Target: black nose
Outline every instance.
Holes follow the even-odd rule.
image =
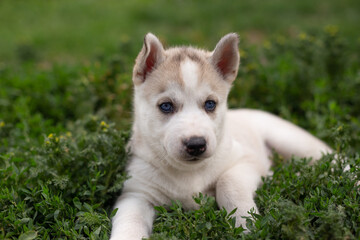
[[[202,137],[192,137],[187,140],[184,141],[184,144],[186,148],[187,153],[193,156],[198,156],[205,152],[206,150],[206,140]]]

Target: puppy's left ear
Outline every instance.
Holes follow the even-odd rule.
[[[214,66],[223,78],[227,81],[231,83],[235,80],[238,70],[240,58],[238,47],[239,41],[239,36],[235,33],[231,33],[224,36],[217,44],[213,52],[211,57],[211,61]]]

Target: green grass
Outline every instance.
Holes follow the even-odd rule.
[[[261,44],[269,36],[280,34],[293,37],[302,32],[315,31],[328,25],[338,25],[350,42],[357,42],[359,37],[356,30],[360,21],[360,3],[356,0],[322,0],[318,1],[306,0],[288,2],[283,0],[263,1],[226,1],[210,0],[205,3],[201,1],[157,0],[153,1],[141,0],[127,1],[109,0],[105,1],[85,0],[72,1],[68,0],[43,1],[39,0],[2,0],[0,4],[0,62],[14,61],[18,58],[35,58],[42,62],[73,62],[84,61],[117,52],[120,45],[128,42],[135,43],[134,48],[128,49],[127,55],[134,57],[145,33],[149,31],[156,33],[169,44],[187,44],[191,43],[212,48],[219,37],[231,31],[239,32],[243,40]]]
[[[84,1],[15,1],[5,0],[0,3],[0,239],[107,239],[110,235],[112,207],[127,177],[124,170],[127,158],[125,146],[130,134],[132,94],[131,74],[134,58],[141,47],[143,35],[148,31],[156,33],[169,45],[189,43],[211,49],[222,34],[232,31],[241,33],[241,68],[229,97],[229,106],[257,108],[272,112],[305,128],[331,145],[343,161],[334,161],[334,156],[326,156],[314,165],[308,165],[308,159],[293,159],[285,162],[280,155],[274,157],[274,176],[266,178],[257,191],[256,202],[261,214],[247,219],[248,234],[244,234],[242,228],[235,228],[231,214],[217,208],[214,199],[200,195],[194,199],[201,207],[195,211],[184,211],[177,200],[167,209],[159,205],[152,239],[360,239],[360,191],[358,183],[360,175],[360,44],[357,26],[360,21],[360,5],[358,1],[267,1],[243,1],[223,2],[212,0],[205,4],[200,1]],[[351,167],[349,171],[342,171],[347,164]]]

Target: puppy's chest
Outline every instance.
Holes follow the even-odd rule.
[[[215,196],[215,185],[216,179],[210,177],[208,178],[205,176],[182,176],[184,177],[171,179],[171,180],[167,179],[165,188],[163,184],[161,187],[164,194],[168,197],[168,201],[175,200],[180,201],[185,209],[194,209],[198,208],[198,206],[193,199],[194,195],[196,197],[200,192],[205,195],[210,196]]]

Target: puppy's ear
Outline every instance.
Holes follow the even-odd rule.
[[[212,54],[211,61],[212,63],[220,74],[226,81],[231,82],[235,80],[237,73],[240,59],[238,47],[239,41],[239,36],[235,33],[231,33],[224,36],[217,44]]]
[[[151,33],[145,35],[143,47],[138,56],[134,67],[133,74],[133,81],[135,85],[143,83],[151,72],[164,60],[164,50],[163,46],[157,37]]]

